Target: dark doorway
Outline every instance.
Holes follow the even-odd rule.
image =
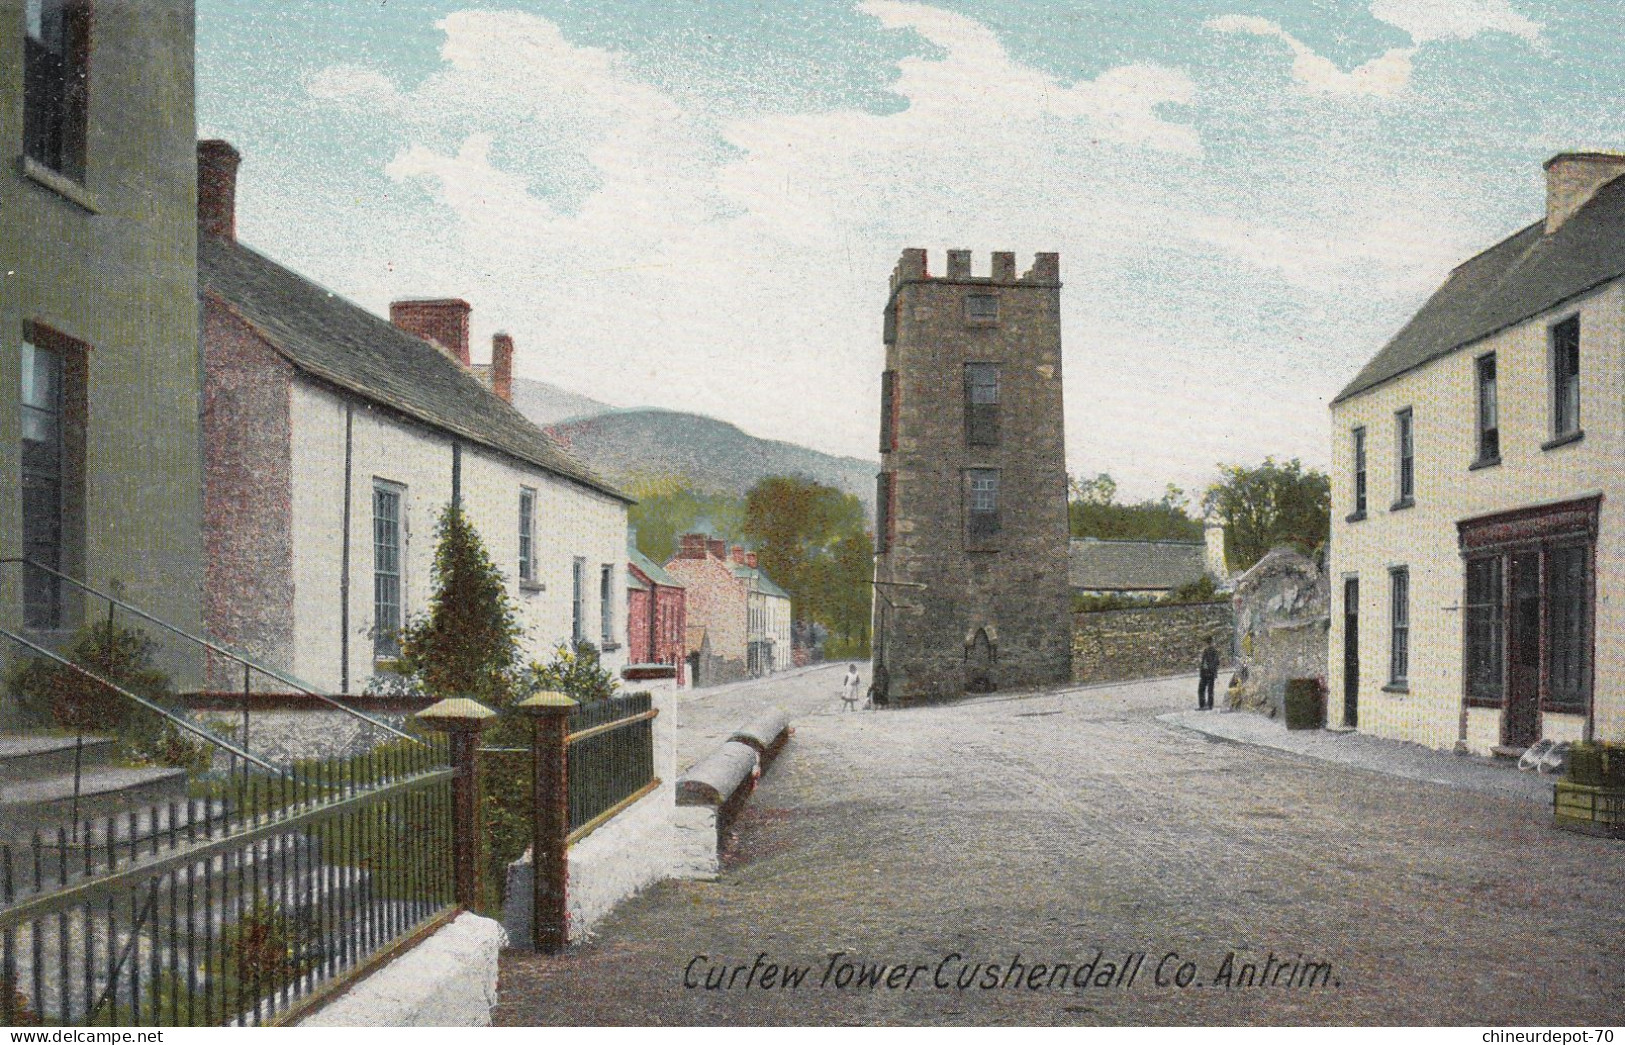
[[[1532,551],[1512,555],[1511,560],[1511,611],[1509,625],[1507,694],[1502,726],[1502,743],[1508,747],[1526,748],[1540,737],[1539,702],[1541,615],[1540,555]]]
[[[1344,606],[1344,655],[1343,664],[1344,686],[1344,724],[1351,728],[1358,726],[1359,657],[1358,648],[1359,586],[1358,578],[1345,579]]]

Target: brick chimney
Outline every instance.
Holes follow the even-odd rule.
[[[1546,235],[1553,233],[1596,194],[1602,187],[1625,173],[1625,154],[1594,152],[1572,152],[1555,155],[1544,164],[1547,178],[1547,210],[1545,224]]]
[[[699,560],[705,558],[707,553],[707,540],[705,534],[695,533],[681,535],[678,558]]]
[[[459,299],[407,299],[393,302],[390,307],[390,321],[404,331],[434,344],[465,366],[470,366],[469,337],[469,316],[472,308],[466,301]]]
[[[743,547],[739,545],[733,545],[731,549],[731,556],[732,562],[738,565],[745,565],[745,552]]]
[[[197,145],[197,219],[200,233],[235,241],[235,195],[237,175],[241,157],[237,150],[228,142],[218,139],[199,141]]]
[[[745,564],[752,569],[758,568],[758,558],[756,553],[752,552],[747,552],[745,556]]]
[[[493,335],[490,376],[492,392],[507,402],[512,402],[512,369],[514,350],[513,338],[503,331]]]
[[[708,539],[707,544],[709,553],[716,558],[726,561],[728,557],[728,549],[725,541],[718,539]]]

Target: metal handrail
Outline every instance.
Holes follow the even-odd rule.
[[[245,654],[188,631],[59,571],[23,557],[0,558],[0,566],[17,565],[39,570],[65,581],[79,589],[209,650],[327,704],[340,711],[399,738],[422,744],[420,739],[381,720],[369,715],[315,689],[288,674],[261,664]]]
[[[219,737],[152,701],[130,691],[63,657],[56,653],[4,628],[0,628],[0,637],[7,638],[34,652],[76,672],[163,717],[173,725],[197,736],[269,772],[281,772],[280,768]]]

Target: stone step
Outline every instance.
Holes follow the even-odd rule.
[[[24,780],[0,783],[0,840],[28,839],[35,830],[53,839],[59,826],[67,826],[74,820],[103,820],[110,815],[126,820],[130,810],[144,811],[154,804],[167,804],[170,800],[185,801],[187,782],[186,770],[167,767],[145,767],[135,768],[102,766],[81,773],[77,804],[74,799],[75,781],[73,772]]]
[[[0,787],[10,782],[53,776],[73,771],[79,739],[73,736],[30,734],[0,734]],[[110,764],[116,745],[111,737],[85,735],[79,755],[81,769]]]

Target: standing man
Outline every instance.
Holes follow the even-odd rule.
[[[1219,668],[1219,656],[1211,635],[1201,656],[1199,675],[1198,706],[1200,710],[1211,710],[1214,705],[1214,687]]]

